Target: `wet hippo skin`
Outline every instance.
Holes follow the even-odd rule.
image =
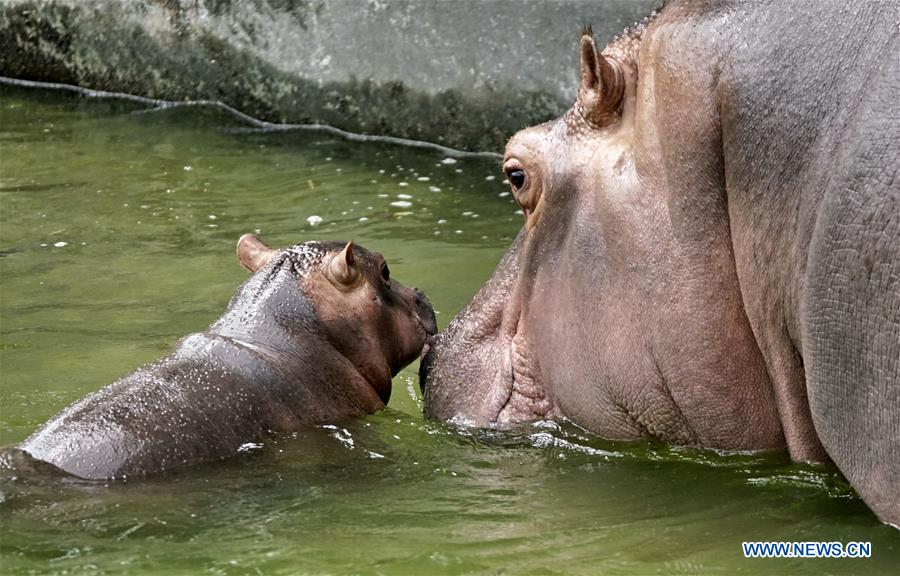
[[[95,479],[149,475],[234,455],[242,445],[274,432],[288,432],[305,425],[364,415],[382,409],[390,397],[392,376],[418,356],[427,338],[435,332],[434,312],[423,294],[392,279],[384,257],[349,243],[307,242],[282,250],[271,249],[251,234],[239,239],[237,250],[240,262],[255,274],[240,287],[223,316],[206,330],[184,337],[169,356],[143,367],[66,408],[19,445],[26,454],[82,478]]]
[[[670,1],[656,14],[599,51],[588,31],[581,38],[581,86],[573,107],[557,120],[518,132],[506,145],[503,168],[526,219],[523,228],[487,283],[431,345],[421,369],[427,417],[477,426],[501,426],[543,418],[565,418],[607,439],[655,438],[670,443],[732,450],[787,449],[795,461],[833,461],[880,519],[900,526],[900,113],[900,44],[897,2]]]

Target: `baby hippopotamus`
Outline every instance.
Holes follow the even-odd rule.
[[[282,250],[272,249],[252,235],[244,235],[236,244],[239,262],[255,274],[239,288],[223,316],[203,332],[190,334],[181,340],[173,352],[69,406],[21,444],[22,451],[74,475],[90,479],[120,478],[153,474],[234,455],[245,444],[275,432],[290,432],[302,426],[368,414],[383,408],[390,398],[392,376],[418,356],[426,341],[436,330],[434,311],[424,295],[393,280],[383,256],[349,243],[307,242]]]

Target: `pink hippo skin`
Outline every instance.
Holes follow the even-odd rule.
[[[153,475],[235,455],[241,446],[277,432],[291,432],[305,425],[348,419],[381,410],[390,398],[392,376],[418,356],[428,337],[435,332],[434,312],[425,296],[391,278],[383,256],[348,243],[308,242],[282,250],[273,250],[251,235],[242,236],[237,245],[239,261],[255,274],[240,287],[223,316],[204,331],[185,336],[169,356],[145,366],[69,406],[18,446],[31,456],[82,478],[99,479]]]
[[[882,521],[900,524],[900,131],[900,5],[890,2],[839,2],[674,2],[598,52],[589,31],[581,37],[581,86],[574,106],[559,119],[517,133],[506,146],[503,168],[525,217],[525,225],[487,284],[432,343],[421,368],[426,417],[483,427],[562,417],[608,439],[656,438],[666,442],[732,450],[787,448],[795,460],[821,462],[831,458]]]

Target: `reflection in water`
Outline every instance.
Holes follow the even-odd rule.
[[[3,573],[123,572],[142,573],[384,573],[388,574],[541,573],[891,573],[900,559],[900,536],[878,524],[835,470],[792,464],[784,453],[728,454],[643,443],[607,443],[571,425],[542,422],[505,431],[480,431],[423,421],[415,364],[396,377],[389,410],[361,420],[335,423],[249,445],[227,461],[154,480],[120,483],[89,482],[61,476],[10,451],[0,457],[0,547]],[[220,315],[236,286],[247,277],[234,259],[234,243],[242,233],[255,231],[277,246],[312,239],[351,239],[384,253],[395,277],[428,293],[444,327],[486,279],[522,223],[493,159],[452,158],[439,152],[355,143],[311,133],[250,131],[219,111],[195,108],[132,115],[133,104],[3,88],[0,93],[0,446],[18,442],[67,404],[166,353],[182,335],[203,328]],[[874,558],[864,561],[747,561],[739,550],[743,540],[872,540]]]

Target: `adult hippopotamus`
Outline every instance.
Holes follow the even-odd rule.
[[[787,448],[795,460],[818,462],[831,458],[881,520],[900,525],[900,59],[897,2],[729,2],[672,2],[598,52],[589,31],[580,37],[581,83],[575,103],[561,118],[517,133],[506,146],[503,169],[524,215],[524,226],[486,285],[430,346],[421,368],[426,417],[491,427],[544,418],[564,418],[609,439],[655,438],[672,443],[734,450]]]
[[[282,250],[271,249],[253,235],[244,235],[236,245],[240,262],[255,274],[239,288],[223,316],[204,331],[183,338],[172,354],[131,374],[69,406],[22,443],[21,450],[78,477],[97,479],[147,475],[234,455],[244,445],[273,432],[290,432],[301,426],[368,414],[383,408],[391,394],[391,377],[418,356],[428,336],[436,331],[434,313],[424,295],[393,280],[383,257],[350,243],[308,242]]]

